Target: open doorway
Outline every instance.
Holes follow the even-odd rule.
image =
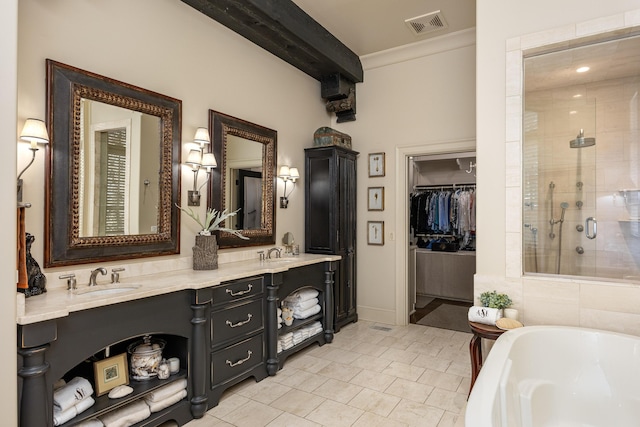
[[[475,273],[475,253],[476,159],[474,150],[466,152],[427,154],[407,157],[407,167],[408,241],[409,247],[407,267],[408,273],[409,323],[467,332],[468,328],[467,315],[468,308],[473,304],[473,277]]]

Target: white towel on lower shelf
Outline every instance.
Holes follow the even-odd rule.
[[[146,401],[140,399],[126,405],[118,409],[112,411],[98,418],[101,420],[105,427],[127,427],[144,420],[150,416],[151,414],[149,406],[144,402]]]
[[[62,411],[54,406],[53,417],[54,425],[57,426],[65,423],[94,405],[95,402],[93,398],[89,396],[79,402],[71,407],[67,409]]]
[[[183,379],[173,382],[160,388],[148,394],[144,397],[146,401],[152,402],[156,402],[161,401],[168,397],[172,396],[181,390],[186,388],[187,384],[187,380],[183,378]]]
[[[321,311],[321,307],[318,303],[316,305],[310,308],[300,312],[296,311],[294,312],[293,317],[297,319],[305,319],[318,313]]]
[[[105,425],[98,419],[89,419],[91,420],[86,420],[81,422],[77,424],[75,424],[75,427],[102,427]]]
[[[54,391],[53,398],[53,403],[59,410],[64,411],[72,407],[82,400],[92,395],[94,391],[92,385],[87,379],[80,377],[75,377],[65,385]]]
[[[147,397],[143,398],[148,405],[150,409],[151,413],[159,412],[160,411],[178,402],[187,396],[187,392],[185,388],[176,393],[164,399],[157,401],[152,401],[147,399]]]

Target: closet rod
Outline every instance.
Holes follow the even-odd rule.
[[[476,187],[476,183],[466,183],[462,184],[442,185],[414,185],[413,188],[415,190],[439,189],[443,189],[447,188],[457,189],[463,187]]]

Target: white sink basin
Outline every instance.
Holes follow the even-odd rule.
[[[75,290],[74,294],[78,295],[82,295],[101,296],[120,293],[135,290],[141,287],[140,285],[128,284],[116,284],[114,285],[98,285],[91,287]]]

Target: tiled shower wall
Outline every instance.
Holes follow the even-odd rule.
[[[552,274],[557,273],[558,247],[561,242],[560,274],[622,279],[640,279],[640,234],[638,230],[637,212],[638,202],[630,199],[635,193],[622,193],[618,190],[640,188],[638,122],[640,81],[636,78],[625,78],[526,94],[523,129],[525,136],[523,147],[523,215],[525,227],[523,238],[525,271]],[[586,137],[596,137],[596,146],[570,149],[569,141],[576,137],[580,129],[584,129]],[[595,217],[597,221],[597,238],[589,239],[577,227],[584,226],[586,217]],[[561,229],[559,222],[551,227],[549,220],[561,218],[561,202],[569,203]]]

